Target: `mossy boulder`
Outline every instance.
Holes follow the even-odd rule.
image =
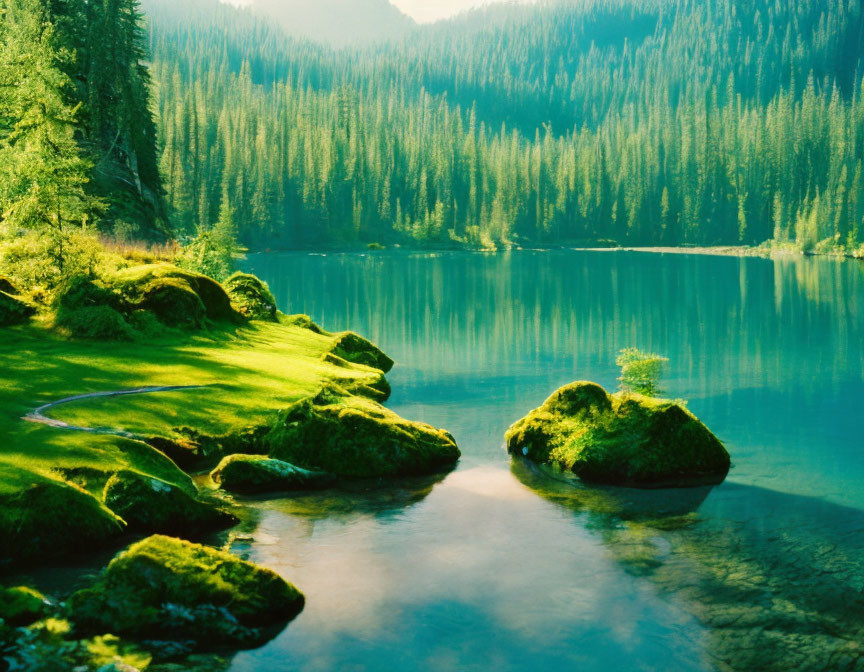
[[[0,327],[17,325],[28,321],[36,312],[35,308],[0,289]]]
[[[145,438],[145,442],[152,447],[161,452],[174,462],[179,468],[187,472],[196,471],[203,468],[211,467],[218,460],[218,456],[214,457],[208,454],[207,446],[190,438],[180,437],[171,438],[159,436]]]
[[[43,563],[56,557],[71,553],[89,551],[123,534],[125,523],[89,493],[74,485],[28,473],[29,484],[0,493],[0,567]]]
[[[280,322],[285,325],[306,329],[314,333],[324,335],[331,335],[327,331],[313,321],[310,316],[303,314],[296,314],[294,315],[282,315],[280,318]]]
[[[150,311],[162,322],[168,326],[195,329],[200,328],[203,324],[206,313],[206,309],[200,297],[185,279],[172,277],[153,278],[144,288],[138,306],[142,309]]]
[[[50,603],[42,594],[31,588],[24,586],[7,588],[0,586],[0,619],[7,625],[17,627],[28,625],[46,616],[50,611]]]
[[[79,634],[101,634],[107,632],[134,639],[191,640],[200,648],[230,644],[239,646],[254,645],[267,637],[270,628],[280,626],[296,616],[303,608],[304,597],[297,589],[272,571],[252,564],[223,551],[157,534],[134,544],[114,558],[93,586],[75,593],[68,600],[68,615]]]
[[[57,314],[56,326],[61,327],[70,335],[76,338],[96,340],[112,340],[116,341],[131,340],[134,335],[134,330],[119,312],[107,305],[100,305],[61,312]]]
[[[394,364],[393,360],[370,341],[352,332],[346,332],[337,335],[331,353],[349,362],[368,366],[380,370],[385,373],[389,372]]]
[[[331,474],[304,469],[280,460],[260,455],[235,454],[224,458],[211,474],[211,478],[225,490],[233,493],[246,494],[281,491],[321,489],[330,486],[336,479]]]
[[[724,480],[730,467],[730,457],[722,443],[691,413],[679,403],[623,393],[609,395],[601,386],[588,382],[577,382],[559,389],[541,406],[510,427],[506,434],[507,450],[539,463],[554,465],[572,472],[587,482],[636,487],[680,487],[718,483]]]
[[[223,284],[231,300],[243,316],[249,319],[265,320],[273,322],[277,321],[277,303],[267,284],[255,276],[247,273],[237,272],[230,276]]]
[[[178,487],[156,478],[127,470],[123,470],[113,475],[106,484],[103,493],[103,503],[125,521],[131,531],[146,533],[193,534],[230,525],[236,522],[236,518],[230,514],[197,500]]]
[[[130,302],[141,308],[149,308],[144,304],[149,292],[171,292],[175,290],[163,289],[167,286],[178,287],[190,291],[198,297],[203,308],[202,313],[210,320],[237,322],[240,315],[232,308],[230,298],[223,287],[212,278],[167,264],[146,264],[125,269],[117,273],[111,282]],[[170,310],[161,315],[154,310],[164,323],[182,321],[177,314]]]
[[[270,456],[309,470],[353,477],[387,477],[434,474],[451,467],[461,456],[453,438],[449,433],[426,424],[406,420],[372,400],[351,396],[342,396],[344,390],[326,388],[314,398],[301,400],[279,414],[273,427],[266,438]]]

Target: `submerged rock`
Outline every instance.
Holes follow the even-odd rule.
[[[423,475],[439,472],[453,465],[461,455],[450,433],[426,424],[406,420],[372,400],[350,396],[341,396],[345,390],[327,387],[314,398],[302,400],[280,413],[275,424],[266,438],[270,456],[310,470],[321,471],[341,476],[364,477]]]
[[[79,633],[100,634],[106,632],[137,639],[150,639],[174,641],[192,640],[198,648],[230,644],[240,646],[255,645],[267,636],[270,627],[283,625],[303,609],[304,597],[297,589],[272,571],[252,564],[226,552],[168,537],[156,535],[134,544],[113,559],[93,587],[76,592],[68,600],[68,612]]]
[[[30,485],[0,494],[0,567],[44,562],[55,557],[70,553],[88,551],[123,533],[125,523],[90,494],[77,486],[33,474]]]
[[[21,324],[29,320],[36,312],[35,308],[24,302],[12,296],[4,291],[0,290],[0,327]]]
[[[577,382],[559,389],[541,406],[510,427],[506,435],[508,451],[543,464],[551,464],[572,472],[587,482],[640,487],[679,487],[718,483],[723,481],[730,467],[730,457],[723,445],[695,416],[676,402],[623,393],[611,395],[595,383]]]
[[[331,475],[323,472],[309,471],[280,460],[260,455],[235,454],[224,458],[211,474],[211,478],[225,490],[239,494],[270,492],[284,490],[307,490],[323,488],[332,484],[335,478]]]
[[[352,332],[346,332],[338,335],[331,353],[338,357],[352,363],[365,365],[380,370],[385,373],[389,372],[394,364],[393,360],[370,341]]]
[[[46,616],[50,610],[50,605],[48,601],[42,594],[31,588],[23,586],[7,588],[0,586],[0,619],[7,625],[16,627],[28,625]]]
[[[247,273],[237,272],[230,276],[223,284],[231,300],[237,307],[242,315],[248,319],[264,320],[273,322],[277,321],[277,303],[267,284],[255,276]]]
[[[103,493],[103,501],[111,510],[125,520],[131,531],[147,533],[190,534],[231,525],[237,521],[234,516],[195,499],[178,487],[156,478],[124,470],[113,475],[106,484]]]

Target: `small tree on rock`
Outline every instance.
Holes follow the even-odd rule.
[[[622,392],[636,393],[651,397],[659,395],[662,391],[658,386],[668,359],[653,353],[645,353],[635,348],[625,348],[620,351],[615,363],[621,367],[621,376],[618,378]]]

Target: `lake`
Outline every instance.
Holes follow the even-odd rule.
[[[464,454],[455,471],[435,478],[255,502],[257,526],[250,539],[235,542],[235,550],[278,571],[305,591],[308,605],[298,619],[264,647],[234,656],[233,672],[260,670],[824,670],[864,670],[864,308],[864,263],[797,257],[777,260],[611,251],[522,251],[498,254],[385,251],[366,254],[251,254],[244,267],[268,281],[284,312],[308,314],[329,330],[352,329],[375,341],[398,363],[388,376],[394,391],[388,406],[406,417],[450,429]],[[505,453],[505,429],[564,383],[585,379],[616,388],[616,351],[631,345],[668,356],[665,394],[682,399],[725,442],[734,462],[729,478],[718,487],[655,491],[587,487],[556,480]]]

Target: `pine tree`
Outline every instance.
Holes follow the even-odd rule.
[[[50,238],[53,261],[62,273],[65,269],[69,240],[75,229],[88,226],[100,204],[85,192],[91,164],[83,158],[75,139],[76,117],[81,105],[70,105],[66,99],[72,83],[60,67],[69,60],[70,54],[55,44],[55,31],[40,0],[3,0],[3,41],[0,47],[0,116],[6,121],[0,141],[0,215],[6,224],[14,228],[32,229]]]

